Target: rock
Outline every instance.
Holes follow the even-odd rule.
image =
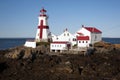
[[[84,67],[83,66],[79,66],[78,69],[80,76]]]
[[[5,54],[5,57],[15,59],[17,59],[20,51],[18,50],[12,50],[14,51],[7,53],[9,54]]]
[[[18,57],[18,59],[22,59],[25,54],[25,50],[20,50]]]
[[[61,67],[57,67],[56,70],[56,71],[66,73],[72,73],[73,71],[70,66],[59,66]]]
[[[32,58],[32,52],[31,48],[27,48],[26,50],[25,48],[25,53],[23,57],[23,59]]]
[[[93,54],[95,50],[94,47],[91,46],[87,48],[87,50],[84,55],[92,55]]]
[[[114,44],[115,48],[120,49],[120,44]]]
[[[66,65],[71,65],[71,62],[70,61],[66,61],[65,64]]]
[[[1,62],[0,65],[0,73],[2,73],[6,68],[7,70],[8,66],[6,62]]]
[[[72,54],[56,55],[52,55],[44,53],[41,52],[47,52],[45,48],[39,47],[35,49],[22,47],[11,49],[10,49],[6,51],[0,51],[0,80],[41,80],[103,80],[107,79],[114,80],[119,80],[120,78],[120,51],[118,48],[115,50],[107,50],[109,49],[107,45],[107,48],[103,47],[96,47],[95,46],[96,50],[93,55],[89,56],[85,56],[80,54]],[[43,51],[41,50],[44,49]]]

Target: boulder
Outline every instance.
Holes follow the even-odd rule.
[[[26,48],[25,51],[23,58],[23,59],[32,58],[32,49],[30,48]]]

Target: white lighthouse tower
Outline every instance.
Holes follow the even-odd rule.
[[[36,35],[36,39],[35,37],[36,42],[47,42],[51,40],[51,32],[49,30],[48,21],[47,23],[48,16],[44,13],[48,12],[43,8],[40,10],[40,14],[38,18],[39,19],[37,32]]]

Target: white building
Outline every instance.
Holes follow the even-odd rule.
[[[77,36],[77,46],[80,47],[89,47],[90,42],[89,37],[90,36]]]
[[[52,34],[52,37],[53,43],[51,43],[50,47],[51,51],[56,51],[61,50],[59,51],[65,50],[67,49],[62,47],[64,47],[68,44],[66,43],[63,44],[63,42],[69,42],[70,44],[70,48],[76,44],[78,48],[90,47],[89,46],[89,44],[95,44],[93,43],[101,41],[102,37],[101,39],[102,32],[96,28],[94,27],[87,27],[81,26],[83,27],[74,34],[74,35],[69,32],[68,32],[67,28],[61,35],[57,36],[56,36]],[[61,45],[63,46],[60,46]]]
[[[36,42],[34,41],[26,41],[24,45],[26,47],[36,48]]]
[[[65,42],[70,42],[73,47],[76,43],[76,37],[71,34],[66,28],[63,33],[61,35],[57,36],[52,34],[52,41],[55,42],[62,42],[60,41]]]
[[[45,42],[49,42],[47,41],[51,40],[51,34],[49,29],[48,22],[47,21],[48,17],[45,13],[47,12],[44,8],[40,10],[40,16],[38,17],[39,21],[38,23],[38,27],[35,40],[37,41],[35,42],[41,42],[39,41]]]
[[[102,40],[102,32],[96,28],[94,27],[86,27],[82,26],[82,28],[76,32],[75,36],[77,37],[77,43],[78,47],[89,47],[89,44],[95,44],[93,43],[98,42]]]
[[[68,42],[62,41],[61,42],[57,41],[58,42],[52,42],[50,45],[50,51],[53,52],[62,52],[62,51],[70,49],[70,45],[72,45]]]

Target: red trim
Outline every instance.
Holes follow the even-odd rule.
[[[56,41],[51,43],[58,44],[66,44],[70,42],[64,41]]]
[[[38,29],[41,29],[41,27],[44,29],[49,29],[49,26],[40,26],[42,25],[38,26]]]
[[[43,8],[39,11],[41,12],[40,16],[46,16],[44,17],[48,16],[44,13],[48,12]]]
[[[43,31],[43,29],[49,29],[49,27],[47,26],[43,26],[43,20],[41,20],[40,24],[41,25],[37,27],[40,29],[40,36],[39,34],[40,39],[42,39]]]
[[[43,29],[43,20],[41,20],[40,29],[40,39],[42,39]]]
[[[89,36],[77,36],[77,40],[89,40]]]
[[[40,16],[48,17],[47,16],[46,14],[40,14]]]
[[[39,11],[42,12],[48,12],[43,8]]]
[[[96,28],[92,27],[83,27],[86,29],[91,32],[99,33],[103,33],[101,31]]]
[[[83,35],[83,33],[77,32],[77,34],[82,35]]]

